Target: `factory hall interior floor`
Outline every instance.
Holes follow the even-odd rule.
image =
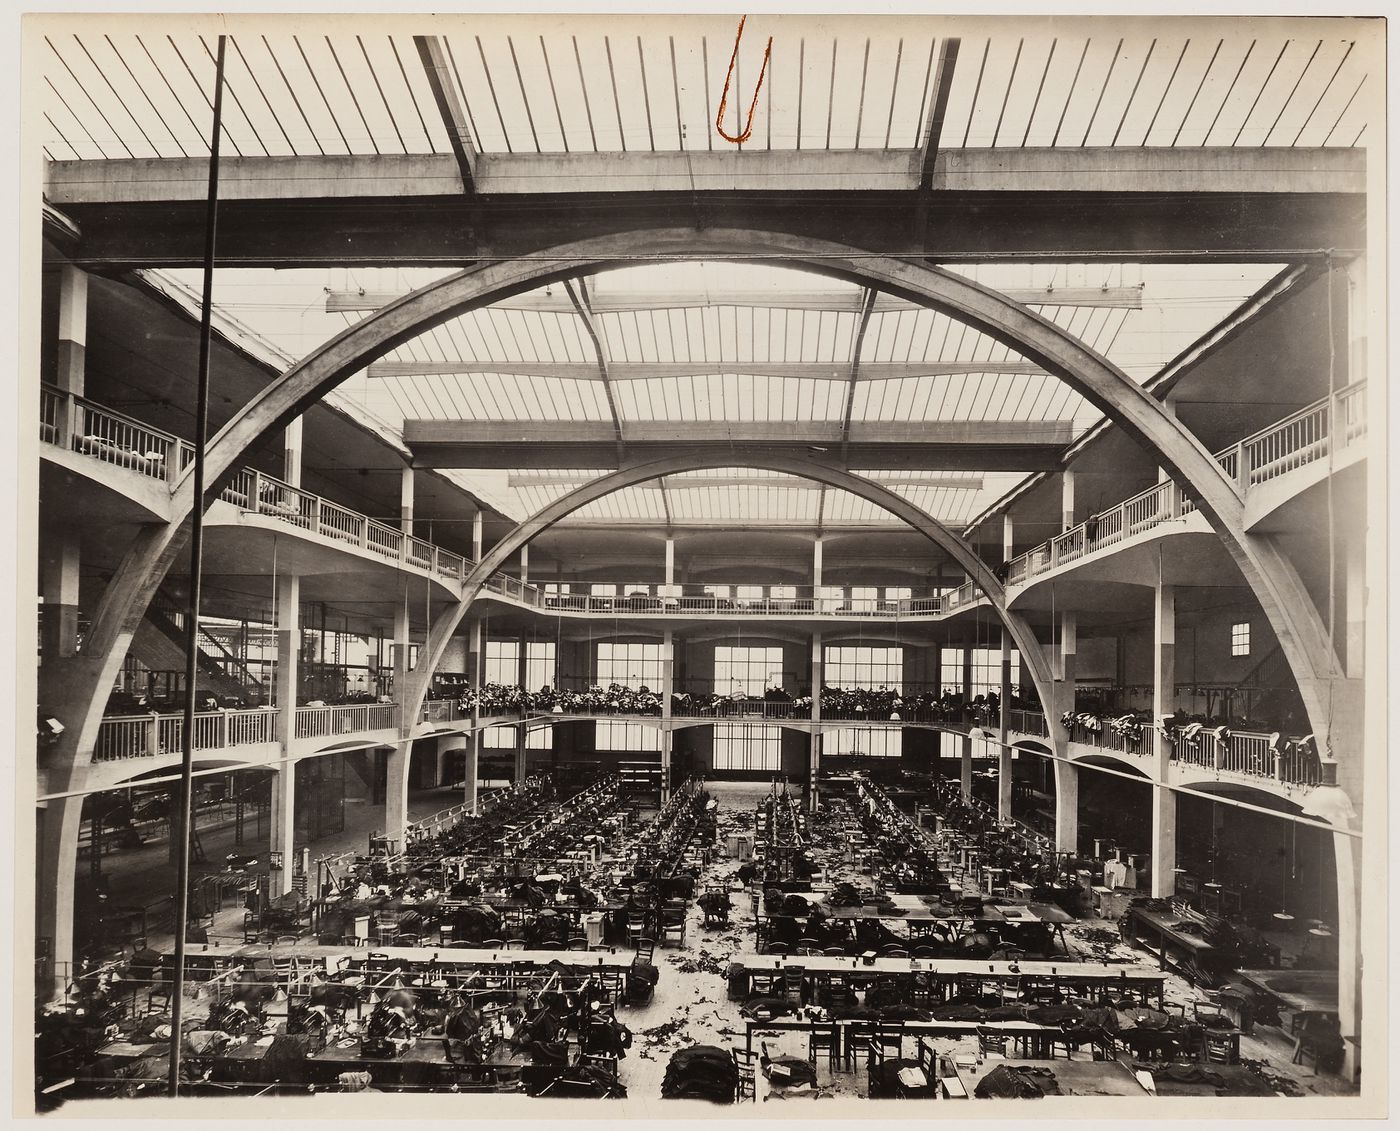
[[[650,1002],[619,1008],[618,1019],[632,1031],[632,1044],[619,1066],[619,1079],[627,1088],[629,1110],[640,1100],[655,1111],[669,1060],[676,1051],[694,1044],[743,1049],[747,1041],[743,1002],[729,1000],[727,972],[732,956],[756,950],[753,897],[737,880],[741,862],[725,855],[723,848],[729,834],[754,832],[755,807],[771,788],[767,783],[707,782],[704,787],[717,802],[719,851],[695,883],[697,894],[707,885],[727,884],[732,892],[728,926],[706,928],[701,907],[691,901],[683,946],[657,946],[653,961],[661,976]],[[1240,1038],[1241,1063],[1260,1077],[1272,1093],[1287,1096],[1355,1095],[1355,1087],[1342,1077],[1291,1062],[1294,1041],[1280,1028],[1259,1024]],[[830,1071],[825,1056],[817,1057],[815,1083],[789,1087],[773,1086],[761,1070],[756,1073],[756,1103],[865,1098],[868,1086],[863,1056],[853,1071]],[[1157,956],[1121,941],[1115,922],[1091,920],[1065,924],[1065,941],[1072,952],[1088,960],[1158,969]],[[812,856],[832,881],[870,882],[854,865],[843,863],[840,849],[812,822]],[[755,1034],[753,1050],[808,1060],[808,1036],[803,1032]],[[1166,972],[1165,1002],[1185,1005],[1208,1000],[1204,992],[1173,971]],[[224,911],[210,934],[210,944],[235,943],[242,912]],[[938,1037],[932,1042],[938,1055],[977,1054],[976,1035],[964,1037]],[[914,1057],[913,1040],[908,1040],[902,1055]],[[150,943],[158,948],[173,940],[153,938]],[[427,796],[417,803],[426,810],[433,804]],[[1075,1057],[1090,1060],[1087,1048]],[[347,828],[340,839],[355,835]]]

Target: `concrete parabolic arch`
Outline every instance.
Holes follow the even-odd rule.
[[[563,245],[524,259],[485,262],[413,292],[342,332],[260,391],[213,439],[206,454],[207,506],[256,446],[350,376],[398,345],[462,313],[563,278],[636,264],[639,239],[649,260],[716,259],[777,264],[869,286],[939,311],[978,330],[1067,382],[1147,450],[1197,501],[1259,601],[1297,680],[1320,750],[1332,755],[1331,720],[1360,711],[1351,681],[1335,681],[1336,657],[1321,617],[1291,564],[1268,537],[1244,533],[1242,496],[1205,448],[1132,379],[1064,329],[993,290],[928,264],[822,240],[740,228],[677,228],[613,234]],[[44,764],[49,794],[81,789],[87,772],[78,755],[94,747],[105,698],[154,592],[184,546],[195,501],[188,473],[173,493],[170,523],[145,528],[136,536],[98,604],[81,654],[44,665],[40,698],[66,730]],[[57,799],[44,830],[39,891],[72,888],[59,880],[64,846],[76,849],[80,805]],[[71,933],[71,907],[67,927],[40,927],[60,954]]]
[[[436,669],[451,638],[487,580],[530,541],[573,512],[609,494],[661,476],[722,467],[748,467],[807,478],[856,495],[895,515],[945,551],[982,591],[1018,649],[1040,697],[1055,742],[1063,750],[1067,736],[1054,710],[1054,681],[1045,653],[1026,619],[1008,610],[1003,586],[966,541],[916,505],[885,486],[818,460],[764,448],[736,445],[721,452],[680,450],[662,458],[637,463],[593,480],[560,497],[518,525],[477,563],[464,581],[460,603],[434,624],[401,701],[401,718],[409,722],[418,717]],[[392,759],[389,787],[398,804],[391,807],[390,839],[398,838],[406,811],[410,753],[402,744]]]

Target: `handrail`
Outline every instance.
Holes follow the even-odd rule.
[[[182,753],[182,713],[153,713],[144,715],[106,717],[100,723],[92,757],[94,762],[147,758]],[[254,744],[277,742],[281,737],[279,723],[280,713],[272,707],[245,709],[226,709],[195,713],[192,745],[196,751],[219,750]],[[294,738],[310,738],[340,735],[393,728],[396,724],[398,705],[391,704],[346,704],[323,707],[297,707]]]
[[[1366,435],[1365,382],[1359,381],[1247,437],[1214,457],[1242,492],[1326,457],[1332,448],[1333,416],[1342,421],[1339,448],[1347,447]],[[1010,560],[1006,565],[1007,584],[1021,584],[1045,572],[1194,511],[1195,503],[1171,480],[1153,486]]]
[[[239,470],[219,497],[247,511],[274,518],[456,582],[464,579],[474,564],[469,559],[258,471],[246,468]],[[40,439],[174,485],[195,456],[189,442],[47,384],[41,386]]]

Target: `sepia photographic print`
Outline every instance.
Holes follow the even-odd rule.
[[[507,14],[31,14],[22,20],[17,375],[14,1115],[49,1118],[426,1119],[1337,1119],[1384,1115],[1387,1082],[1386,21],[1376,17],[775,12]]]

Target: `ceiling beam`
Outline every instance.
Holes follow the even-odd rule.
[[[598,332],[589,306],[585,279],[580,278],[575,281],[564,279],[563,285],[574,308],[592,342],[595,351],[597,366],[597,378],[602,382],[617,442],[621,445],[623,438],[622,424],[609,378],[609,358],[605,344]]]
[[[1358,148],[1126,147],[978,148],[938,151],[929,187],[936,192],[1141,193],[1153,196],[1199,193],[1365,193],[1366,151]],[[593,195],[730,192],[798,194],[825,191],[917,190],[922,182],[924,153],[917,149],[630,152],[623,161],[614,153],[477,154],[473,166],[475,188],[479,195]],[[461,195],[461,171],[455,155],[381,154],[221,158],[220,201]],[[45,162],[45,198],[51,206],[144,202],[203,201],[207,190],[207,158],[137,158]]]
[[[827,520],[820,526],[812,520],[778,518],[746,519],[718,516],[712,519],[680,519],[667,524],[675,531],[692,530],[758,531],[777,530],[819,533],[893,533],[908,532],[908,525],[891,515],[888,524],[868,519],[854,520]],[[567,517],[558,521],[552,529],[586,530],[647,529],[661,531],[663,524],[662,518],[628,518],[584,519]]]
[[[371,379],[412,376],[440,376],[482,374],[529,376],[582,381],[603,381],[605,368],[607,382],[736,374],[750,376],[852,382],[852,372],[848,363],[794,362],[711,361],[595,364],[522,361],[393,361],[371,363],[366,372]],[[857,382],[965,374],[1046,375],[1045,368],[1022,360],[998,361],[961,360],[910,362],[867,362],[859,366],[853,379]]]
[[[941,45],[933,79],[925,129],[921,146],[920,179],[919,186],[921,190],[928,190],[932,188],[936,165],[940,150],[941,133],[944,123],[961,40],[954,38],[945,38]]]
[[[671,475],[658,480],[639,485],[639,489],[660,489],[667,491],[716,487],[768,487],[777,489],[820,490],[823,485],[811,480],[785,475],[743,475],[704,477],[689,475]],[[888,487],[920,487],[974,491],[982,489],[984,480],[980,477],[905,476],[883,472],[873,472],[866,476]],[[508,486],[513,489],[536,487],[575,486],[607,474],[603,470],[592,474],[519,471],[508,476]]]
[[[795,291],[773,290],[616,292],[591,295],[591,310],[596,314],[629,313],[658,310],[703,309],[718,306],[859,314],[865,301],[859,288],[847,291]],[[1026,305],[1141,309],[1143,286],[1138,284],[1119,287],[999,288],[1000,293]],[[409,292],[328,291],[325,306],[327,312],[372,312],[402,297]],[[492,309],[547,313],[572,314],[574,309],[566,296],[551,292],[531,292],[494,303]],[[877,295],[873,312],[882,313],[924,309],[918,304],[893,295]]]
[[[444,41],[438,37],[415,35],[414,39],[427,79],[444,126],[458,167],[464,192],[472,195],[476,190],[478,156],[469,128],[464,106],[460,100],[446,53]]]
[[[797,452],[829,458],[834,465],[868,470],[1027,471],[1057,469],[1061,450],[1075,435],[1072,421],[1026,422],[981,421],[928,423],[852,421],[844,446],[841,423],[655,421],[627,423],[623,436],[627,464],[687,451],[712,455],[717,447],[731,455],[734,467],[764,467],[775,452]],[[413,466],[426,468],[569,469],[612,469],[624,465],[615,431],[610,422],[560,422],[407,420],[403,426],[404,440],[413,453]]]
[[[860,356],[863,343],[874,308],[877,292],[871,288],[867,288],[864,293],[859,320],[852,341],[849,363],[849,378],[848,391],[844,411],[841,438],[843,444],[849,439],[857,385],[860,379]]]

